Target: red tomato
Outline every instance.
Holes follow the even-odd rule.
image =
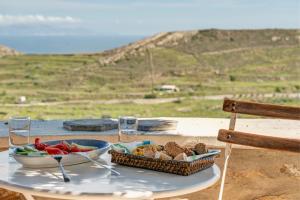
[[[45,148],[49,145],[42,143],[40,143],[40,138],[36,138],[35,141],[35,147],[36,149],[41,151],[45,150]]]
[[[72,146],[71,148],[71,152],[81,152],[79,148],[75,146]]]
[[[58,155],[56,154],[63,155],[68,153],[58,148],[50,147],[46,147],[45,150],[48,154],[53,155]]]

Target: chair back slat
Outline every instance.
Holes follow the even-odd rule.
[[[255,147],[272,149],[277,150],[282,150],[287,151],[296,152],[300,153],[300,139],[284,138],[276,137],[263,135],[259,134],[255,134],[242,132],[229,130],[221,129],[220,131],[219,129],[218,140],[221,141],[236,144],[251,146]]]
[[[282,150],[300,153],[300,140],[298,139],[284,138],[269,136],[258,134],[254,134],[236,131],[234,130],[235,126],[235,122],[237,113],[244,114],[254,115],[266,117],[270,117],[296,120],[300,120],[300,108],[298,107],[284,106],[243,101],[238,101],[225,98],[223,105],[223,110],[227,112],[231,112],[232,116],[230,122],[230,130],[220,129],[218,135],[218,140],[221,141],[226,142],[225,155],[225,160],[222,179],[218,200],[222,200],[223,193],[224,189],[226,172],[232,146],[231,144],[236,144],[269,149]]]
[[[237,113],[244,114],[254,115],[268,117],[280,118],[285,119],[300,120],[300,107],[286,106],[268,104],[244,101],[240,101],[228,99],[225,98],[224,101],[223,106],[223,110],[227,112]]]

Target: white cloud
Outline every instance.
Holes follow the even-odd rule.
[[[1,15],[0,13],[0,26],[18,25],[22,25],[41,24],[65,24],[76,23],[80,22],[80,19],[76,19],[72,17],[68,16],[60,17],[56,16],[52,16],[36,15]]]

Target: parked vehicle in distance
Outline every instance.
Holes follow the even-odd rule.
[[[156,90],[159,91],[170,93],[177,92],[181,91],[180,90],[177,86],[173,85],[163,85],[156,87]]]

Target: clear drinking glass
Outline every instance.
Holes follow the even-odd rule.
[[[119,118],[119,141],[128,142],[136,141],[137,137],[138,121],[136,117],[128,116],[122,116],[120,117]]]
[[[13,152],[14,148],[15,148],[18,146],[26,145],[29,144],[30,134],[30,129],[31,121],[30,117],[11,117],[9,120],[9,154],[10,156]]]

